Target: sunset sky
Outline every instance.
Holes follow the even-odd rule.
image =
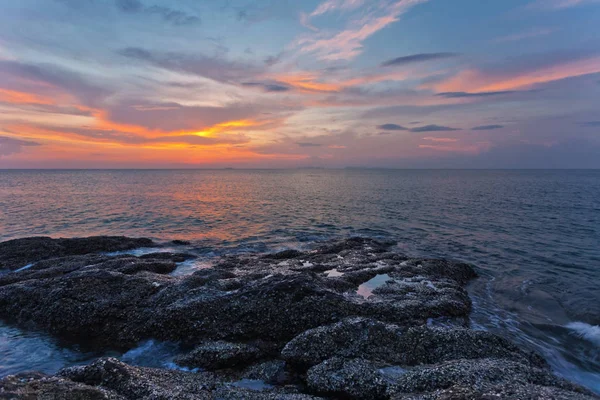
[[[419,168],[600,168],[600,0],[256,0],[0,0],[0,168],[132,168],[353,166]]]

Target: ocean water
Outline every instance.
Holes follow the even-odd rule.
[[[275,251],[287,248],[310,249],[316,241],[357,235],[398,240],[398,250],[414,256],[443,257],[474,263],[482,276],[468,287],[475,306],[472,320],[474,328],[490,330],[542,353],[557,372],[600,393],[600,171],[360,170],[317,170],[111,171],[0,171],[0,240],[37,235],[65,237],[113,234],[150,237],[159,240],[184,239],[192,241],[192,248],[200,257],[199,267],[209,267],[212,259],[226,253]],[[0,324],[0,376],[31,368],[51,372],[63,366],[84,362],[96,356],[69,349],[43,335]]]

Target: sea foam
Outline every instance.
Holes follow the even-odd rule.
[[[577,336],[587,340],[597,346],[600,346],[600,326],[596,326],[581,322],[573,322],[566,325],[567,328],[574,332],[572,333]]]

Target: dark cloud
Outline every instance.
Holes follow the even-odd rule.
[[[446,92],[438,93],[437,96],[448,98],[460,98],[483,97],[490,97],[509,94],[517,93],[517,91],[497,91],[493,92],[482,92],[478,93],[458,92]]]
[[[179,26],[184,25],[196,24],[201,22],[200,18],[196,16],[188,14],[180,10],[176,10],[166,7],[156,5],[145,9],[145,12],[158,15],[165,21]]]
[[[185,25],[196,24],[201,22],[200,18],[194,15],[191,15],[183,11],[174,9],[168,7],[156,5],[146,7],[138,0],[116,0],[117,8],[126,13],[145,13],[151,15],[156,15],[162,18],[166,22],[176,25]]]
[[[0,136],[0,156],[6,156],[22,152],[24,147],[39,146],[40,144],[36,142],[21,140],[8,137],[4,137]]]
[[[99,87],[87,82],[85,78],[73,71],[68,70],[49,64],[31,64],[8,60],[0,60],[0,81],[10,83],[16,80],[24,81],[29,80],[36,82],[43,82],[59,88],[68,93],[76,97],[84,104],[90,106],[96,106],[111,93],[108,89]]]
[[[300,147],[321,147],[322,145],[323,144],[308,142],[296,142],[296,144]]]
[[[471,129],[477,131],[489,130],[492,130],[501,129],[505,127],[502,125],[485,125],[481,126],[477,126]]]
[[[426,126],[414,128],[409,131],[417,133],[427,132],[431,132],[450,131],[456,131],[460,130],[460,129],[437,125],[428,125]]]
[[[585,121],[587,122],[582,122],[578,125],[585,127],[600,127],[600,121]]]
[[[138,0],[116,0],[116,4],[119,9],[125,12],[132,13],[142,11],[143,7],[143,4]]]
[[[382,67],[395,66],[400,66],[415,63],[456,57],[459,55],[455,53],[447,53],[428,53],[414,54],[412,55],[399,57],[382,63],[381,65]]]
[[[377,126],[377,128],[382,130],[389,131],[406,131],[409,129],[404,127],[403,126],[391,123],[387,123],[389,124],[385,124]]]
[[[291,90],[292,88],[286,85],[278,83],[273,83],[253,82],[244,82],[246,83],[242,83],[242,85],[252,87],[258,87],[265,91],[266,92],[285,92]]]
[[[220,57],[211,57],[202,55],[192,56],[180,53],[172,52],[152,52],[145,49],[134,47],[130,47],[118,51],[118,54],[131,59],[142,61],[155,66],[169,70],[197,75],[222,82],[227,82],[251,79],[260,73],[261,69],[256,66],[234,61],[230,61]]]

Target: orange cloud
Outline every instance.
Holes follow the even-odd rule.
[[[594,57],[586,59],[573,61],[545,67],[512,75],[490,74],[477,70],[466,70],[461,72],[457,75],[443,82],[426,86],[432,88],[439,92],[472,92],[470,93],[505,91],[510,90],[525,89],[538,84],[546,83],[563,79],[597,73],[600,73],[600,57]]]
[[[51,105],[55,102],[50,98],[35,94],[31,93],[16,91],[5,89],[0,88],[0,102],[3,102],[15,104],[28,104]]]

